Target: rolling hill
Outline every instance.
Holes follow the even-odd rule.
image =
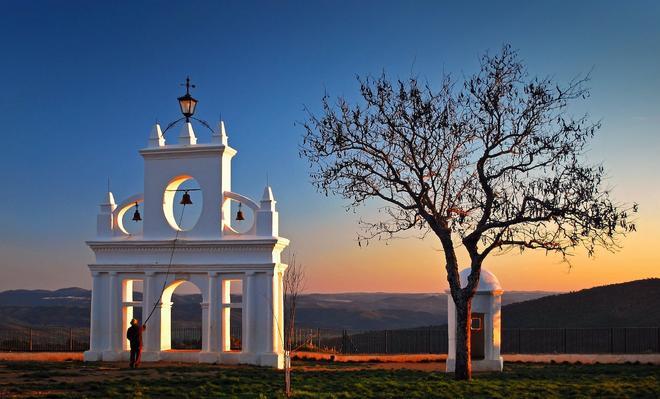
[[[554,327],[579,328],[596,327],[656,327],[660,325],[660,279],[653,278],[591,288],[569,293],[548,296],[532,300],[507,305],[502,308],[502,322],[503,328],[531,328]]]

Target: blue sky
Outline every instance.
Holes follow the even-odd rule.
[[[445,282],[436,252],[405,268],[417,267],[418,276],[402,284],[395,272],[391,280],[355,279],[355,285],[341,282],[346,273],[371,273],[383,263],[383,247],[355,253],[356,215],[344,212],[341,200],[317,195],[310,185],[305,162],[297,156],[302,129],[294,123],[304,118],[303,105],[317,110],[324,91],[356,99],[355,74],[378,74],[384,69],[393,77],[421,76],[434,84],[445,71],[460,77],[476,70],[479,55],[508,43],[518,50],[533,74],[552,75],[561,82],[592,70],[592,98],[575,108],[576,113],[586,111],[605,123],[589,154],[610,169],[611,183],[622,201],[639,201],[649,229],[660,226],[658,178],[660,130],[660,3],[652,1],[618,2],[595,1],[497,2],[465,2],[459,5],[434,1],[168,2],[76,2],[34,1],[5,3],[0,18],[0,121],[3,149],[0,176],[5,187],[0,196],[0,289],[73,286],[90,286],[86,266],[93,258],[83,241],[94,237],[97,208],[109,176],[117,199],[142,191],[142,161],[136,150],[145,146],[150,127],[157,118],[164,124],[179,117],[176,97],[182,93],[179,83],[189,74],[197,86],[198,116],[215,124],[220,114],[225,118],[231,145],[240,151],[234,161],[233,190],[258,198],[268,175],[279,203],[283,231],[310,270],[311,291],[434,291]],[[583,279],[528,287],[561,289],[591,284]],[[407,243],[395,248],[400,252],[434,248],[434,244]],[[208,140],[208,133],[196,127],[200,140]],[[513,278],[509,286],[526,289]]]

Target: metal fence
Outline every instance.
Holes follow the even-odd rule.
[[[190,350],[201,349],[202,343],[202,333],[201,328],[197,327],[187,327],[185,328],[173,328],[171,336],[171,345],[172,349]]]
[[[448,336],[446,327],[431,327],[429,328],[370,331],[360,331],[313,329],[297,329],[292,339],[292,346],[295,350],[320,351],[325,352],[363,354],[390,354],[447,353]]]
[[[501,349],[502,353],[546,354],[559,353],[582,354],[627,354],[660,353],[660,327],[641,327],[639,328],[582,328],[502,329]],[[448,350],[448,334],[446,326],[414,329],[367,331],[304,329],[296,330],[292,340],[292,347],[299,350],[319,351],[349,354],[446,354]]]
[[[559,353],[584,354],[603,354],[610,353],[623,354],[660,353],[660,327],[647,327],[643,328],[582,328],[502,329],[502,353],[546,354]],[[446,354],[448,350],[448,340],[447,327],[369,331],[330,330],[326,329],[297,329],[292,338],[292,346],[297,350],[301,350],[351,354]],[[39,327],[41,328],[19,328],[0,330],[0,351],[12,351],[27,352],[31,351],[78,352],[89,349],[89,329],[82,328]],[[200,327],[180,328],[172,328],[172,349],[201,349],[202,336]],[[241,350],[241,330],[239,325],[231,328],[231,350]]]
[[[568,328],[562,329],[550,328],[528,329],[502,329],[502,353],[520,353],[531,354],[554,353],[573,353],[584,354],[615,353],[619,354],[632,353],[638,354],[643,353],[660,353],[660,328],[656,327],[638,328]]]
[[[171,345],[172,349],[187,350],[201,350],[202,344],[202,334],[201,327],[187,327],[183,328],[177,327],[173,327],[171,334]],[[241,350],[241,330],[240,326],[230,326],[230,346],[231,350]]]
[[[47,327],[40,327],[38,328],[20,328],[0,330],[0,351],[45,352],[79,352],[89,349],[89,329],[81,328]]]

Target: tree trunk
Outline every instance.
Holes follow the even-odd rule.
[[[288,398],[292,397],[291,396],[291,370],[290,351],[286,349],[284,357],[285,377],[285,396]]]
[[[472,372],[470,344],[470,330],[471,302],[471,298],[461,298],[458,300],[454,299],[456,307],[456,353],[455,376],[455,380],[470,380]]]

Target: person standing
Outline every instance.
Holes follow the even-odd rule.
[[[130,343],[130,359],[129,368],[135,368],[139,367],[141,355],[142,347],[142,333],[146,328],[146,324],[140,327],[137,319],[132,319],[130,323],[132,325],[128,328],[126,336]]]

